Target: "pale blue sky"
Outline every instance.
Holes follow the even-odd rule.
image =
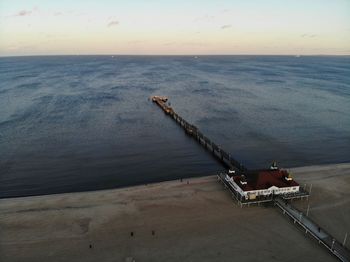
[[[126,1],[100,0],[63,0],[59,1],[39,0],[0,0],[0,55],[83,54],[350,54],[350,0],[310,0],[300,1],[282,0],[200,1],[182,1],[130,0]]]

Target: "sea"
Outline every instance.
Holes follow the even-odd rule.
[[[189,122],[195,125],[208,137],[250,169],[267,168],[273,160],[282,168],[335,163],[350,162],[350,56],[345,56],[110,56],[62,56],[0,57],[0,198],[107,189],[218,174],[224,167],[159,109],[149,98],[154,95],[167,96],[171,105],[177,113]]]

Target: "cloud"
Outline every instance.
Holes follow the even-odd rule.
[[[28,16],[32,14],[32,11],[28,10],[22,10],[20,11],[13,16]]]
[[[221,26],[221,29],[227,29],[233,27],[229,24]]]
[[[134,44],[132,45],[136,44],[134,45],[141,44],[145,43],[145,41],[139,40],[138,40],[134,40],[132,41],[128,41],[128,44]]]
[[[107,26],[110,27],[119,25],[119,21],[115,20],[114,20],[110,22],[109,22]]]
[[[201,22],[199,21],[209,22],[213,21],[215,18],[215,16],[207,14],[203,15],[205,16],[201,16],[194,19],[195,22]]]
[[[12,45],[11,45],[6,48],[9,51],[19,51],[28,50],[32,50],[36,49],[36,46],[32,45],[23,45],[23,43],[18,44]]]
[[[187,46],[205,46],[205,43],[201,42],[181,42],[180,45]]]
[[[167,42],[162,45],[166,46],[171,46],[176,44],[176,42],[172,41],[174,42]]]
[[[301,37],[306,38],[313,38],[317,36],[316,34],[302,34]]]

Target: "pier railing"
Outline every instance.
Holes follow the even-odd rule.
[[[298,225],[305,230],[305,234],[309,234],[327,249],[340,260],[344,262],[350,261],[350,253],[348,249],[343,245],[307,216],[293,207],[291,204],[280,198],[276,198],[274,202],[276,206],[280,208],[283,212],[283,214],[288,215],[296,225]]]

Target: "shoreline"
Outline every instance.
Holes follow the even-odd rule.
[[[36,261],[43,258],[55,261],[94,261],[98,260],[109,261],[128,261],[132,258],[138,261],[232,261],[232,256],[241,261],[283,261],[294,260],[307,261],[311,259],[321,261],[337,261],[333,256],[299,230],[274,207],[256,206],[241,208],[232,200],[230,194],[216,180],[216,176],[206,176],[172,181],[168,181],[122,188],[48,195],[0,199],[0,261]],[[297,182],[313,184],[310,200],[292,201],[296,207],[305,212],[310,203],[310,217],[342,242],[345,231],[350,232],[350,192],[350,163],[343,164],[310,166],[289,169]],[[350,247],[349,240],[345,246]]]
[[[10,199],[25,198],[42,197],[60,195],[82,193],[99,192],[106,191],[110,191],[122,189],[126,189],[135,187],[139,187],[163,183],[171,182],[180,181],[181,179],[170,179],[172,180],[167,180],[153,181],[146,183],[133,184],[125,186],[116,187],[114,188],[98,189],[94,190],[76,191],[69,192],[55,193],[33,195],[2,197],[0,197],[0,201],[3,200]],[[327,170],[335,168],[349,167],[350,163],[346,162],[344,163],[327,164],[319,165],[302,166],[296,167],[291,167],[281,168],[289,171],[292,170],[297,172],[310,170]],[[182,178],[183,181],[209,177],[216,176],[216,174],[212,175],[198,176],[186,177]]]

